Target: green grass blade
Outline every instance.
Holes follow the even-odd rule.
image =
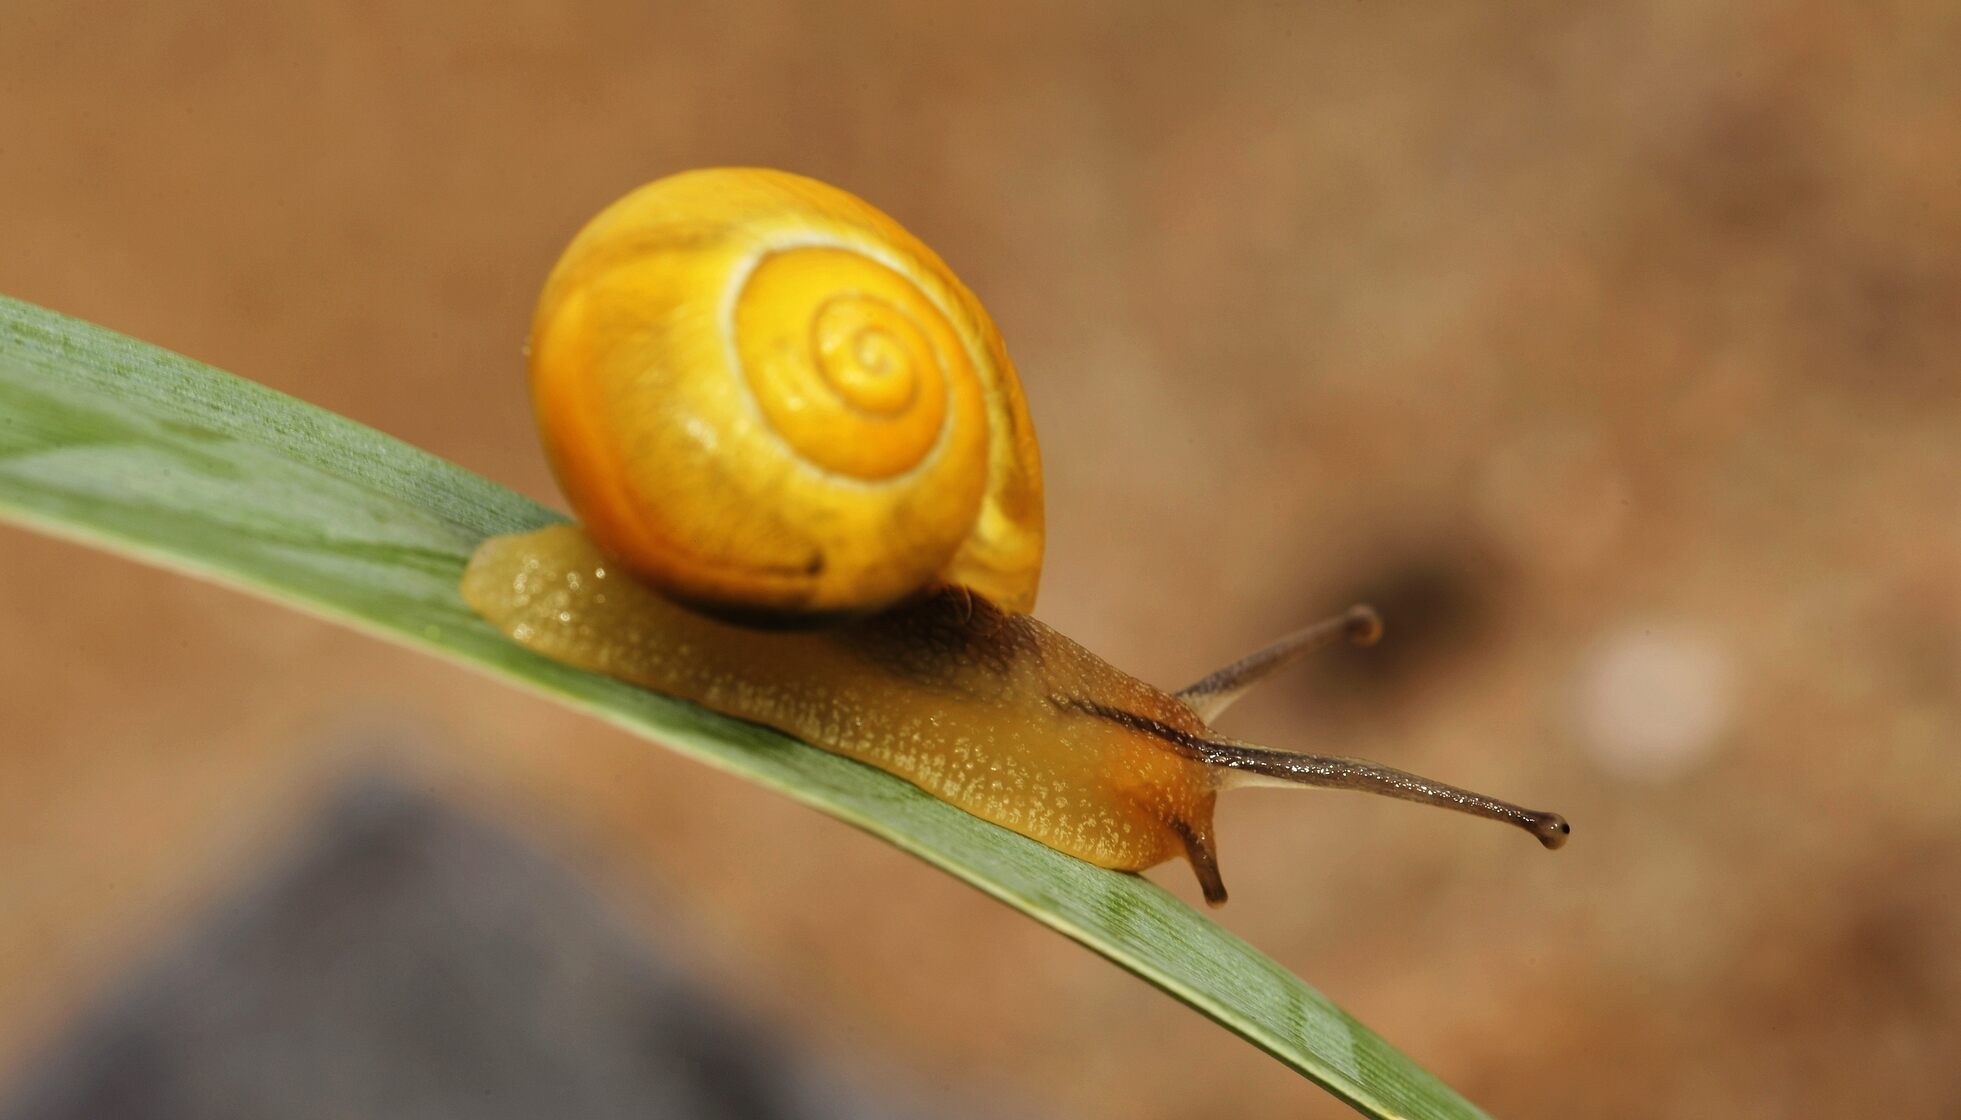
[[[544,660],[504,640],[470,613],[455,592],[466,557],[483,537],[547,524],[559,515],[475,475],[345,419],[164,350],[0,296],[0,517],[228,584],[479,669],[542,693],[691,757],[767,786],[887,840],[1094,950],[1229,1028],[1370,1116],[1479,1117],[1475,1108],[1286,970],[1142,877],[1100,870],[961,812],[881,772],[690,705]]]

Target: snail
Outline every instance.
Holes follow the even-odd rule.
[[[1312,650],[1343,640],[1374,641],[1381,625],[1366,607],[1298,632],[1171,695],[1130,677],[1032,617],[1044,543],[1040,454],[1015,370],[988,312],[932,251],[883,213],[837,187],[773,169],[711,169],[681,173],[641,187],[602,212],[575,237],[546,282],[530,334],[530,382],[544,448],[578,522],[487,540],[471,558],[460,590],[475,612],[528,649],[760,724],[891,773],[968,812],[1099,866],[1137,872],[1177,856],[1189,860],[1210,905],[1226,901],[1211,823],[1217,793],[1237,786],[1278,784],[1358,789],[1510,822],[1556,849],[1570,832],[1565,820],[1368,762],[1268,749],[1220,736],[1208,724],[1252,685]]]

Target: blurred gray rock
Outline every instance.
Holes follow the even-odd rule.
[[[343,798],[297,852],[87,1016],[0,1108],[0,1120],[333,1120],[389,1117],[404,1120],[534,1120],[549,1117],[700,1120],[811,1120],[895,1117],[902,1114],[859,1097],[782,1044],[726,1012],[619,925],[576,877],[507,835],[418,794],[375,783]]]

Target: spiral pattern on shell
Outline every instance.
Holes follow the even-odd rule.
[[[938,582],[965,585],[1012,611],[1031,609],[1040,573],[1042,516],[1039,456],[1015,371],[985,309],[930,250],[885,215],[842,190],[787,173],[752,168],[687,172],[642,187],[599,214],[575,239],[551,274],[534,320],[531,354],[532,389],[548,456],[575,512],[603,551],[674,598],[723,613],[762,619],[871,612]]]

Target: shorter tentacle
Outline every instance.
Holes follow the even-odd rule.
[[[1300,630],[1209,675],[1178,692],[1176,696],[1208,724],[1257,683],[1308,654],[1344,639],[1357,646],[1373,645],[1382,635],[1380,615],[1367,605],[1355,605],[1346,612]]]

